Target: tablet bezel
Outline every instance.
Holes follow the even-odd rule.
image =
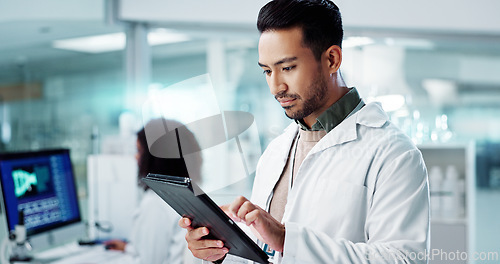
[[[155,192],[181,216],[191,218],[193,227],[198,227],[205,226],[210,230],[209,239],[218,239],[223,241],[225,245],[229,250],[229,254],[235,255],[261,263],[269,263],[268,255],[217,205],[209,196],[202,192],[200,188],[187,177],[174,176],[157,174],[147,174],[149,175],[141,180],[148,185]],[[218,221],[214,219],[203,219],[203,214],[208,210],[219,218],[219,224],[214,224]],[[191,199],[198,202],[191,214],[185,209],[194,205],[192,204],[188,205],[182,204]],[[237,249],[241,247],[245,249],[250,249],[251,255],[240,253],[242,249]],[[241,241],[229,241],[229,237],[238,237]],[[226,230],[232,230],[233,233],[225,237]],[[173,198],[179,196],[186,196],[182,198],[185,199]],[[228,244],[232,244],[237,248],[232,250],[232,246]],[[173,193],[174,191],[176,195],[168,195]],[[225,226],[217,226],[221,224]]]

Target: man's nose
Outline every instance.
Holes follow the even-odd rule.
[[[276,95],[283,92],[287,90],[288,88],[286,84],[278,74],[274,74],[269,77],[268,84],[272,94],[275,95]]]

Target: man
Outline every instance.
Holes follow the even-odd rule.
[[[426,169],[419,151],[408,138],[393,125],[378,104],[364,104],[355,88],[347,88],[339,72],[342,59],[341,43],[343,34],[340,12],[334,3],[323,0],[274,0],[260,10],[257,25],[261,35],[259,43],[259,64],[263,69],[271,92],[283,108],[288,117],[295,120],[281,135],[271,142],[259,161],[251,201],[241,197],[222,208],[234,219],[247,224],[263,246],[276,252],[273,263],[408,263],[427,262],[421,256],[428,247],[429,225],[429,198]],[[184,218],[179,221],[180,226],[187,229],[186,240],[194,256],[209,261],[231,263],[233,256],[226,256],[227,250],[221,241],[202,239],[208,232],[207,227],[192,229],[189,219]]]

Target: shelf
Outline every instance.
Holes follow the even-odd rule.
[[[417,148],[422,149],[439,149],[443,150],[450,149],[462,149],[467,148],[470,143],[461,143],[455,142],[457,143],[427,143],[417,144]]]
[[[432,219],[431,217],[431,223],[434,224],[462,224],[466,225],[468,224],[468,220],[464,218],[440,218]]]
[[[475,142],[465,143],[456,142],[458,143],[440,143],[422,144],[418,145],[429,173],[433,167],[439,167],[442,171],[442,177],[445,177],[448,166],[454,166],[457,170],[460,179],[464,179],[465,189],[465,201],[464,208],[465,216],[457,217],[451,217],[452,214],[446,214],[440,217],[437,214],[436,217],[431,216],[431,249],[439,249],[448,252],[453,252],[457,251],[470,253],[475,251],[475,221],[474,217],[475,213]],[[445,263],[458,263],[454,261],[434,261],[430,260],[428,264]],[[432,175],[429,175],[429,180],[432,181]]]

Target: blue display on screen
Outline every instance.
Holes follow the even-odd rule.
[[[19,211],[23,210],[25,217],[25,224],[29,236],[81,221],[81,217],[78,202],[73,171],[68,149],[57,149],[44,151],[0,154],[0,172],[4,205],[9,230],[13,230],[18,221]]]

